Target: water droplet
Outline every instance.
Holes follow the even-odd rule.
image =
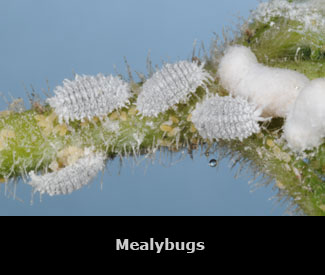
[[[213,168],[217,166],[218,164],[217,160],[213,159],[211,161],[210,159],[209,166]]]

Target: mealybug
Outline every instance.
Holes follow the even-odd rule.
[[[99,171],[104,169],[105,165],[105,159],[103,155],[99,154],[95,155],[94,154],[90,154],[85,157],[80,159],[75,163],[60,170],[56,172],[46,174],[41,176],[37,175],[33,172],[30,173],[31,181],[28,183],[34,188],[34,192],[40,192],[40,194],[49,194],[50,196],[70,194],[72,192],[80,189],[84,186],[90,183],[91,180],[97,175]]]
[[[153,74],[153,76],[144,83],[142,90],[138,97],[137,104],[137,108],[143,116],[155,117],[167,110],[176,104],[181,103],[185,103],[191,93],[195,93],[198,87],[205,86],[207,82],[212,80],[212,77],[204,69],[204,64],[199,65],[198,62],[181,61],[174,64],[167,64],[159,71]]]
[[[99,74],[96,76],[76,76],[74,81],[64,80],[63,86],[59,86],[54,90],[55,97],[46,100],[55,111],[59,117],[60,124],[64,121],[68,123],[69,121],[89,119],[90,120],[94,117],[100,117],[108,114],[117,109],[125,106],[129,102],[128,100],[131,96],[131,90],[129,84],[117,77],[110,76],[106,76]]]
[[[248,103],[246,100],[240,98],[222,97],[217,95],[215,96],[207,97],[202,103],[198,103],[195,110],[193,111],[191,119],[199,133],[203,138],[211,140],[220,139],[230,140],[237,139],[242,140],[260,131],[259,121],[263,121],[264,119],[260,117],[261,111],[253,104]]]

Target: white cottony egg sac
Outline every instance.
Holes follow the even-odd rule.
[[[306,87],[301,92],[289,115],[284,127],[284,136],[286,139],[290,148],[295,151],[300,152],[317,147],[322,144],[323,139],[325,136],[325,79],[316,79],[311,82],[311,84]]]
[[[181,61],[174,64],[165,64],[161,70],[156,72],[152,77],[145,82],[139,95],[137,102],[137,108],[142,116],[156,117],[161,113],[179,103],[185,103],[191,94],[196,92],[197,88],[201,86],[205,87],[206,83],[213,80],[209,73],[204,68],[204,64],[200,65],[197,62]]]
[[[58,86],[54,91],[55,97],[46,100],[55,111],[59,117],[59,123],[64,122],[69,123],[69,121],[89,119],[90,120],[95,116],[100,117],[108,114],[117,109],[124,107],[129,101],[129,99],[132,95],[130,85],[118,77],[111,76],[106,76],[99,74],[96,76],[82,76],[76,75],[75,80],[72,81],[65,79],[62,86]]]
[[[249,48],[242,46],[231,46],[226,51],[219,65],[218,75],[222,86],[229,91],[230,94],[236,97],[240,96],[255,104],[263,110],[263,117],[287,117],[288,113],[302,89],[310,83],[309,79],[305,76],[295,71],[285,69],[271,68],[258,63],[257,59],[253,52]]]

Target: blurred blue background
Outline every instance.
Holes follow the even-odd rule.
[[[207,46],[214,36],[213,31],[221,35],[222,27],[238,23],[238,16],[247,17],[250,10],[257,6],[258,0],[136,0],[0,0],[0,92],[6,95],[26,98],[25,86],[29,87],[31,83],[39,94],[41,89],[47,89],[47,79],[51,89],[60,84],[64,78],[72,78],[75,71],[80,74],[115,73],[114,64],[118,72],[127,75],[123,59],[124,55],[134,71],[146,72],[146,57],[150,49],[153,64],[161,64],[161,60],[173,61],[190,57],[194,40],[203,41]],[[90,186],[69,196],[52,198],[44,196],[40,202],[39,197],[35,196],[33,205],[30,204],[31,196],[31,188],[21,184],[17,190],[17,200],[5,198],[3,185],[0,197],[0,215],[283,215],[286,207],[270,200],[276,193],[269,187],[262,187],[251,193],[252,187],[248,185],[249,176],[234,179],[234,173],[229,170],[227,161],[222,162],[218,170],[209,167],[206,157],[196,156],[193,162],[189,157],[179,163],[166,168],[158,164],[148,166],[146,175],[144,163],[134,168],[126,163],[122,168],[121,176],[118,172],[118,162],[110,163],[104,176],[102,189],[99,178]],[[0,100],[0,109],[7,108],[5,100]]]

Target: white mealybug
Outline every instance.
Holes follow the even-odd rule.
[[[76,75],[75,81],[65,80],[64,79],[63,86],[58,86],[54,91],[55,97],[46,100],[55,111],[59,117],[60,124],[64,121],[68,123],[69,121],[89,119],[90,120],[95,116],[100,117],[112,112],[116,109],[124,107],[129,102],[128,99],[132,96],[129,84],[118,77],[111,76],[106,76],[99,74],[96,76],[82,76]]]
[[[208,97],[201,103],[198,103],[195,110],[192,113],[192,119],[191,119],[199,133],[203,138],[211,140],[218,139],[230,140],[237,139],[242,140],[256,133],[260,132],[260,128],[259,121],[263,121],[266,119],[260,118],[261,110],[254,105],[241,98],[223,97],[217,95]]]
[[[248,48],[243,46],[231,46],[226,51],[224,56],[220,61],[218,74],[221,85],[231,93],[235,97],[240,96],[255,104],[263,110],[263,116],[268,117],[286,117],[290,109],[294,103],[300,92],[310,82],[307,77],[295,71],[284,69],[271,68],[258,63],[257,59],[253,52]]]
[[[323,143],[323,139],[325,136],[325,79],[315,79],[302,91],[297,99],[295,104],[290,113],[284,127],[284,136],[288,142],[290,148],[295,151],[300,152],[317,147]]]
[[[174,64],[165,64],[162,69],[154,74],[153,76],[144,83],[142,90],[138,97],[137,104],[137,108],[143,116],[155,117],[167,110],[176,104],[180,103],[184,103],[187,101],[190,94],[196,92],[197,88],[201,86],[205,86],[207,82],[212,80],[212,77],[204,69],[204,64],[200,65],[197,62],[181,61]]]
[[[98,172],[104,169],[105,165],[105,159],[103,155],[99,154],[90,154],[80,159],[74,164],[66,167],[56,172],[46,174],[41,176],[37,175],[33,172],[30,173],[31,181],[28,183],[34,188],[34,192],[40,192],[40,194],[49,194],[50,196],[70,194],[74,191],[78,190],[87,185],[94,179]]]

